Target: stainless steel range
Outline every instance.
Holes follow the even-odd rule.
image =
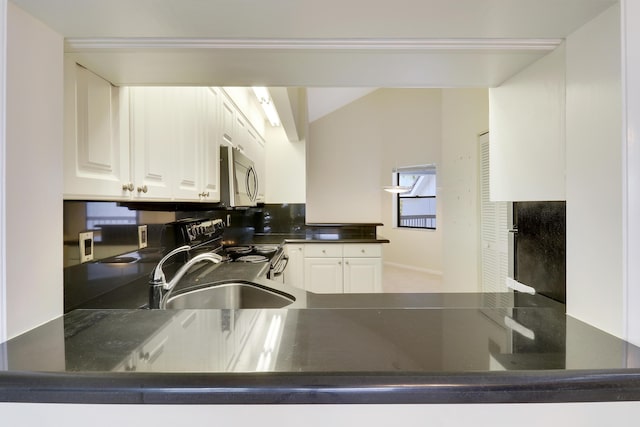
[[[223,246],[223,236],[225,228],[223,220],[217,219],[198,219],[190,218],[177,221],[166,225],[164,235],[166,251],[185,245],[189,245],[192,249],[182,255],[182,261],[186,261],[196,255],[203,252],[213,252],[223,257],[223,262],[269,263],[267,278],[274,280],[283,281],[283,274],[289,259],[285,256],[282,245],[256,245],[252,244],[237,246]]]
[[[184,253],[183,258],[184,261],[202,252],[214,252],[224,257],[223,244],[224,222],[219,219],[188,218],[166,224],[164,228],[163,239],[163,245],[167,252],[179,247],[187,245],[191,247],[189,251]]]
[[[283,274],[287,264],[288,260],[281,245],[244,245],[242,246],[232,246],[224,248],[225,254],[230,262],[259,263],[270,263],[269,270],[266,277],[273,280],[283,281]]]

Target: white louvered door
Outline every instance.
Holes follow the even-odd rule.
[[[489,175],[490,170],[489,159],[489,133],[479,136],[480,149],[481,197],[480,203],[481,219],[481,288],[483,292],[507,292],[506,281],[508,270],[508,202],[491,202],[490,197]]]

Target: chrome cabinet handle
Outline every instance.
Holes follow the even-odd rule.
[[[145,185],[141,187],[137,187],[138,194],[139,193],[147,193],[148,191],[148,187]]]
[[[122,185],[122,190],[124,191],[128,191],[132,192],[134,189],[135,188],[133,183],[130,182],[130,183]]]

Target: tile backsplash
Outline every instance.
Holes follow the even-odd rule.
[[[163,224],[176,220],[176,212],[148,211],[136,211],[120,206],[114,202],[100,202],[64,201],[64,224],[63,228],[64,242],[64,267],[80,264],[79,243],[78,239],[79,233],[86,231],[94,231],[94,261],[138,250],[138,225],[147,225],[147,239],[149,247],[159,247]]]
[[[254,233],[266,233],[289,234],[304,233],[305,217],[305,204],[267,204],[254,208],[230,210],[188,210],[188,204],[184,210],[176,210],[173,204],[167,204],[167,211],[162,210],[163,204],[156,204],[150,209],[148,204],[140,204],[141,209],[137,209],[135,203],[124,207],[115,202],[77,201],[64,201],[64,268],[80,264],[79,233],[87,231],[94,231],[94,261],[104,259],[138,250],[138,226],[147,225],[148,248],[160,248],[162,244],[162,232],[164,224],[186,218],[221,218],[227,226],[225,230],[225,238],[237,239],[246,236],[252,237]]]

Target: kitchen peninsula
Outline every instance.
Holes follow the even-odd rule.
[[[5,402],[242,404],[288,403],[372,403],[571,402],[636,400],[640,398],[640,371],[635,365],[640,355],[639,349],[562,314],[562,309],[552,306],[524,306],[511,309],[459,308],[455,304],[425,309],[284,309],[232,311],[226,310],[77,310],[1,345],[5,368],[0,373],[0,400]],[[505,319],[503,325],[496,324],[494,318]]]
[[[140,309],[98,309],[76,310],[0,345],[0,402],[195,404],[418,403],[586,402],[640,400],[640,349],[566,315],[564,305],[540,295],[516,294],[315,294],[260,278],[259,264],[232,271],[233,264],[221,264],[192,276],[205,281],[257,283],[293,297],[294,302],[283,308],[259,309],[154,310]]]
[[[565,305],[541,295],[474,293],[391,294],[385,293],[317,293],[264,278],[266,264],[228,263],[205,265],[184,277],[177,292],[193,287],[242,283],[270,289],[292,300],[280,308],[235,308],[167,310],[138,309],[148,301],[148,274],[159,259],[154,248],[144,250],[138,262],[120,267],[136,270],[140,278],[90,300],[57,319],[2,344],[3,369],[0,373],[0,401],[28,402],[237,404],[282,403],[464,403],[618,401],[640,399],[640,349],[566,315]],[[304,224],[287,233],[268,232],[261,221],[260,226],[227,228],[224,237],[225,246],[252,244],[309,245],[318,248],[325,245],[382,244],[388,241],[376,234],[377,224]],[[69,296],[77,288],[69,285]],[[240,217],[231,221],[243,224]]]

